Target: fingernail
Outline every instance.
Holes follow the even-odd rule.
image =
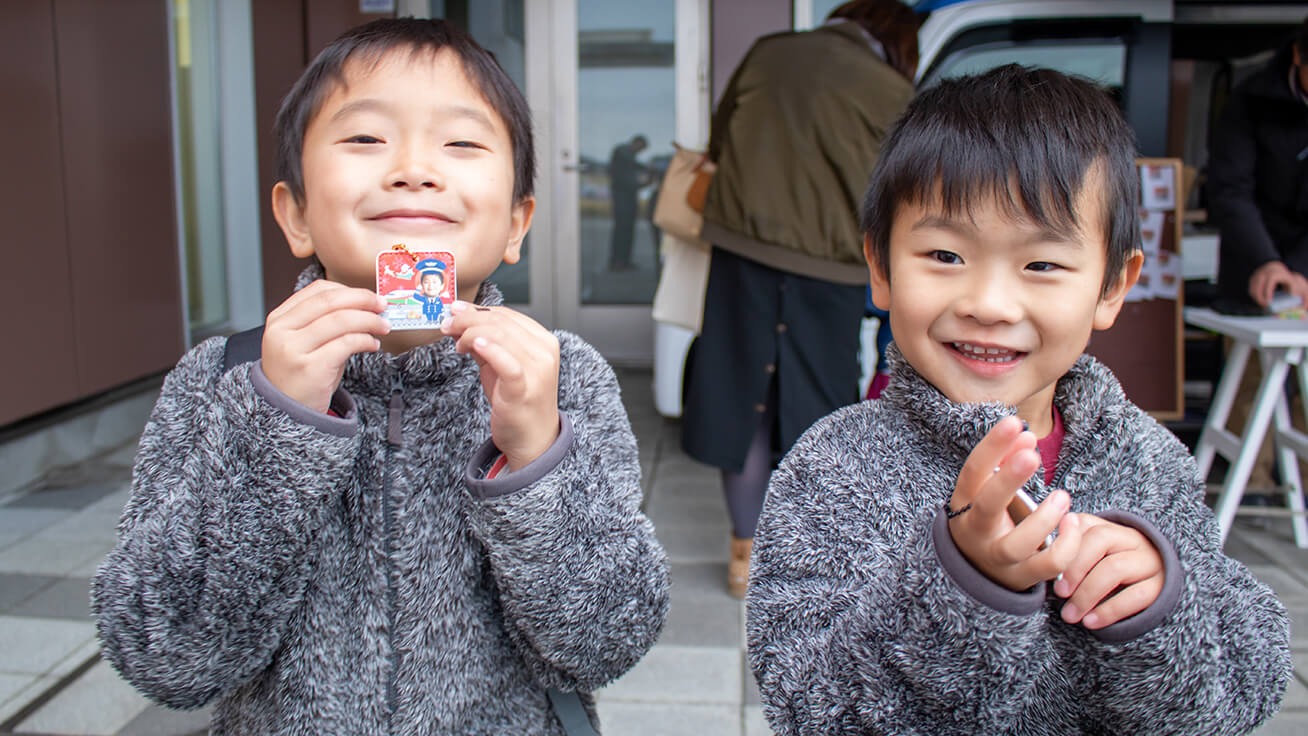
[[[451,305],[451,310],[454,312],[462,312],[467,310],[469,306],[468,303],[461,300],[455,300]]]
[[[474,339],[474,345],[479,348],[484,348],[488,344],[488,340],[483,337],[478,337]]]
[[[1075,623],[1080,617],[1080,611],[1074,604],[1068,603],[1063,606],[1061,613],[1061,615],[1064,621],[1070,623]]]
[[[1096,628],[1098,625],[1100,620],[1098,615],[1094,613],[1088,613],[1082,621],[1082,624],[1088,628]]]

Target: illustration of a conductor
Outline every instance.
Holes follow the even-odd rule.
[[[419,287],[411,297],[421,303],[424,318],[430,322],[437,324],[441,322],[444,312],[444,304],[441,298],[441,294],[444,289],[446,264],[440,260],[428,258],[419,261],[414,265],[419,279]]]

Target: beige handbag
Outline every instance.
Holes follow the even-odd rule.
[[[701,329],[710,258],[710,245],[699,238],[703,220],[701,212],[715,165],[700,152],[676,146],[676,151],[663,179],[655,206],[653,221],[663,232],[661,247],[663,265],[652,308],[653,318],[658,322],[680,326],[698,334]]]
[[[653,222],[659,228],[685,241],[699,242],[699,235],[702,225],[702,212],[709,184],[716,165],[706,159],[701,152],[684,148],[674,143],[676,151],[663,177],[654,211]]]
[[[662,242],[663,264],[660,278],[653,301],[652,314],[655,321],[679,326],[699,334],[702,325],[703,311],[710,261],[710,248],[697,242],[693,243],[681,239],[665,231]]]

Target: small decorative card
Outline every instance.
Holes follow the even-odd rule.
[[[390,324],[392,330],[439,329],[451,318],[450,306],[455,298],[457,284],[453,254],[445,251],[411,252],[402,244],[396,244],[391,250],[378,253],[376,263],[377,293],[385,298],[387,305],[382,315]]]

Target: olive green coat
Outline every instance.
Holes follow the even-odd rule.
[[[855,23],[843,22],[804,32],[786,32],[759,38],[734,73],[713,116],[709,154],[719,164],[704,209],[704,240],[781,271],[848,284],[864,284],[868,280],[857,213],[885,135],[913,96],[912,84],[881,59]]]

